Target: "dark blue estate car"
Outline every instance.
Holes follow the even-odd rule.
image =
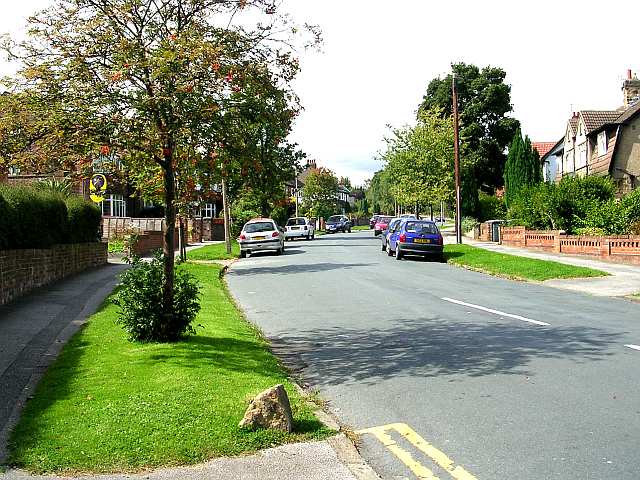
[[[425,220],[407,219],[403,219],[394,230],[389,232],[387,244],[387,252],[390,257],[395,254],[395,258],[399,260],[405,255],[409,255],[432,256],[441,262],[443,259],[443,238],[438,228],[434,222]]]

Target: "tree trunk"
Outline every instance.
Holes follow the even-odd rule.
[[[226,181],[223,174],[222,183],[223,211],[224,221],[224,232],[226,248],[226,253],[231,255],[231,249],[230,228],[229,224],[230,220],[228,205]]]
[[[176,220],[175,205],[175,195],[174,172],[170,159],[164,171],[165,203],[165,230],[163,238],[163,248],[164,274],[165,280],[163,286],[163,312],[165,316],[173,316],[174,282],[174,277],[175,227]]]

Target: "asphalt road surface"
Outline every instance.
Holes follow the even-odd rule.
[[[272,342],[274,350],[326,399],[341,421],[361,433],[361,453],[383,479],[413,478],[470,480],[511,479],[596,479],[637,480],[640,476],[640,346],[640,311],[640,304],[618,299],[599,298],[538,285],[509,281],[435,262],[413,259],[396,260],[382,252],[371,231],[318,237],[313,241],[288,242],[285,256],[255,255],[234,265],[227,276],[229,286],[250,320],[258,325]]]

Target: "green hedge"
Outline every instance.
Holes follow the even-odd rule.
[[[98,241],[101,215],[97,207],[75,196],[65,197],[59,193],[51,192],[27,186],[18,186],[0,185],[0,249],[48,248],[56,244],[89,242]]]

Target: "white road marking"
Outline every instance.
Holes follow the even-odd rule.
[[[550,324],[545,322],[540,321],[517,315],[504,312],[473,304],[468,303],[450,298],[446,297],[442,297],[442,301],[443,300],[456,304],[476,309],[497,315],[516,319],[530,323],[542,326],[550,326]]]
[[[638,345],[630,344],[628,344],[624,346],[629,348],[640,351],[640,346]]]

